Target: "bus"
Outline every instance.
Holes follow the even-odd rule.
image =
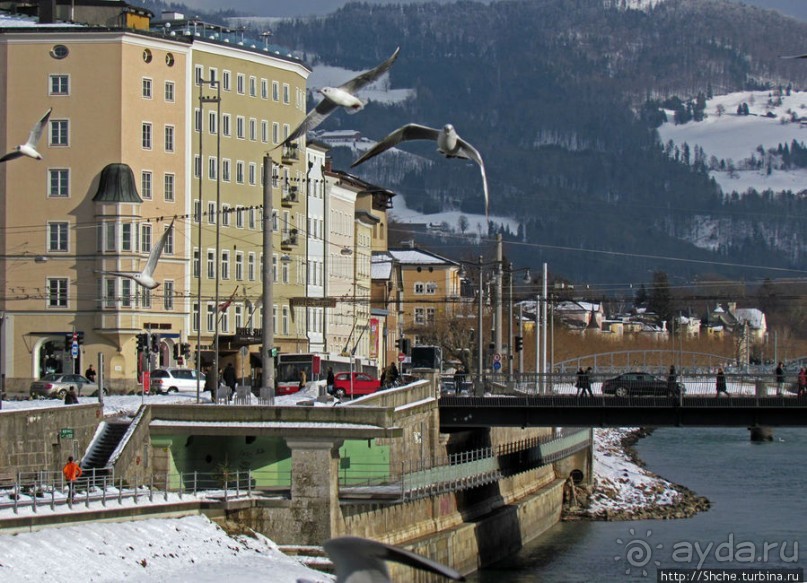
[[[287,395],[299,391],[300,371],[304,371],[307,382],[325,379],[329,368],[333,369],[334,373],[351,371],[351,359],[347,357],[331,355],[325,355],[310,353],[280,353],[277,358],[277,365],[275,373],[276,387],[276,395]],[[368,365],[362,365],[354,361],[352,370],[356,372],[366,372],[372,376],[377,378],[377,367]]]

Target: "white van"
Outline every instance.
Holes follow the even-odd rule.
[[[205,390],[205,375],[197,370],[180,368],[166,368],[162,369],[157,369],[151,372],[150,389],[154,394],[176,392],[196,392],[197,388],[197,378],[200,392]]]

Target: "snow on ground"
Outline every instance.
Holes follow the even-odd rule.
[[[680,146],[686,143],[692,148],[697,145],[703,148],[707,161],[714,155],[718,160],[732,161],[735,165],[755,155],[760,160],[760,154],[756,151],[759,145],[765,150],[790,143],[794,140],[801,142],[807,141],[807,127],[803,127],[798,121],[792,123],[791,116],[807,118],[807,92],[792,92],[781,97],[781,104],[767,91],[744,91],[714,97],[707,101],[704,121],[675,125],[672,112],[667,112],[669,121],[659,128],[659,135],[664,145],[670,140]],[[799,192],[807,188],[807,170],[784,171],[775,170],[769,175],[763,170],[716,171],[710,172],[726,194],[733,192],[743,193],[752,188],[761,192],[767,189],[777,192],[788,190]],[[737,115],[737,107],[744,103],[748,104],[750,115]]]

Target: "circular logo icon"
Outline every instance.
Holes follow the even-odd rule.
[[[630,528],[629,533],[632,537],[628,540],[624,540],[620,538],[616,539],[617,544],[623,545],[624,549],[623,555],[617,555],[614,557],[615,561],[625,560],[626,563],[625,574],[630,575],[634,569],[643,576],[649,575],[646,568],[651,562],[658,568],[661,563],[657,560],[653,560],[653,553],[654,549],[662,549],[664,545],[660,544],[653,545],[648,539],[652,536],[652,531],[648,529],[643,539],[636,535],[635,529]]]

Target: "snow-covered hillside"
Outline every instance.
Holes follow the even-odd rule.
[[[778,96],[776,92],[760,91],[747,91],[718,96],[708,100],[703,121],[676,125],[673,121],[673,112],[667,112],[669,121],[658,129],[663,144],[671,141],[680,148],[686,143],[691,148],[698,146],[703,149],[710,172],[725,194],[744,193],[752,188],[760,192],[771,189],[775,192],[790,191],[797,193],[807,189],[807,169],[783,170],[778,167],[779,161],[769,156],[768,151],[779,146],[807,140],[807,122],[803,123],[799,119],[807,119],[807,92],[792,92]],[[738,115],[737,110],[743,103],[748,105],[749,115]],[[720,167],[721,161],[725,163],[725,170]],[[771,168],[768,173],[769,160]]]

